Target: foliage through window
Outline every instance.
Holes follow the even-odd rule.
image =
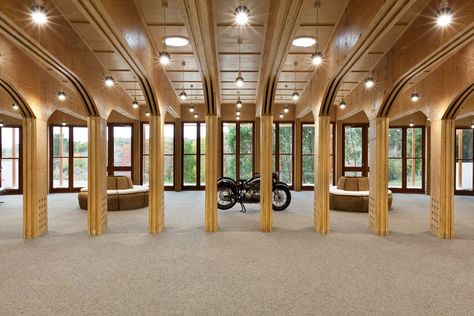
[[[109,124],[108,129],[108,175],[122,175],[130,177],[133,181],[132,171],[133,153],[132,137],[133,139],[133,126],[130,124]]]
[[[344,137],[343,143],[344,147],[343,154],[344,154],[343,165],[343,172],[345,176],[368,176],[368,126],[365,124],[353,124],[349,125],[344,125],[343,129],[344,131],[343,137]]]
[[[240,123],[242,122],[232,123],[231,122],[222,124],[223,154],[222,162],[223,168],[223,176],[235,179],[249,179],[253,174],[253,123]]]
[[[474,150],[474,130],[470,128],[460,128],[456,130],[455,160],[455,172],[456,192],[459,194],[467,194],[474,195],[474,170],[473,166],[474,160],[473,154]]]
[[[164,185],[167,187],[174,187],[174,123],[166,123],[164,126]],[[150,171],[149,158],[150,151],[149,147],[150,135],[150,128],[149,124],[143,124],[142,129],[142,182],[145,186],[149,184],[149,175]]]
[[[1,139],[1,154],[0,159],[1,173],[0,186],[10,193],[21,193],[21,188],[20,186],[21,182],[20,176],[21,162],[20,158],[21,142],[20,127],[1,127],[0,129]]]
[[[203,188],[205,184],[205,163],[206,129],[205,123],[197,122],[183,123],[183,131],[182,135],[183,139],[182,143],[183,149],[182,153],[183,157],[183,171],[182,175],[183,179],[183,188],[190,187],[199,188]]]
[[[288,123],[276,122],[273,126],[273,162],[274,170],[277,170],[279,174],[279,180],[289,185],[293,185],[293,123]]]

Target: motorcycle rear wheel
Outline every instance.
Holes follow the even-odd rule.
[[[272,195],[272,202],[273,210],[276,211],[282,211],[286,209],[290,204],[291,200],[291,194],[289,188],[284,185],[280,184],[276,184],[273,190]]]
[[[231,184],[227,182],[222,182],[218,184],[217,195],[217,197],[218,209],[223,210],[227,210],[231,208],[235,205],[237,201],[236,200],[233,196],[234,196],[233,188],[232,184]]]

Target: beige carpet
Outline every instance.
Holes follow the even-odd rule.
[[[210,234],[203,233],[203,216],[204,194],[200,192],[166,193],[166,232],[155,236],[147,234],[147,210],[109,213],[109,232],[104,236],[91,238],[86,235],[86,213],[78,209],[76,195],[58,194],[49,196],[49,233],[35,241],[21,240],[21,197],[0,196],[5,203],[0,205],[0,315],[86,315],[133,314],[156,315],[180,314],[191,315],[221,314],[254,315],[338,315],[361,314],[412,315],[416,314],[467,315],[474,311],[474,197],[456,197],[456,241],[439,240],[428,233],[428,197],[420,195],[394,195],[394,210],[390,212],[391,236],[384,238],[373,236],[367,228],[367,214],[331,212],[331,234],[324,236],[314,233],[312,210],[313,200],[311,192],[293,193],[293,203],[287,211],[274,214],[274,233],[258,233],[258,205],[249,206],[247,214],[241,214],[237,208],[219,214],[220,233]]]

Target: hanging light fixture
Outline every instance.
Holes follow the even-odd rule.
[[[46,23],[48,19],[47,15],[47,11],[44,5],[43,1],[38,0],[35,4],[33,4],[30,10],[30,14],[32,19],[36,24],[41,25],[45,24]]]
[[[472,129],[474,129],[474,122],[473,122],[470,127]]]
[[[240,120],[240,116],[236,116],[236,120]]]
[[[185,91],[184,84],[184,71],[185,63],[183,60],[181,64],[182,66],[182,90],[179,95],[179,98],[183,101],[187,99],[187,95]]]
[[[64,91],[59,91],[57,95],[57,96],[60,101],[64,101],[66,99],[66,95]]]
[[[236,86],[238,87],[242,87],[245,81],[241,73],[241,48],[242,40],[239,36],[238,41],[238,74],[235,80]]]
[[[112,87],[114,85],[115,81],[114,77],[113,77],[110,73],[106,75],[104,81],[106,86],[108,87]],[[107,71],[110,72],[111,55],[111,51],[109,51],[108,60],[108,67]]]
[[[282,118],[284,117],[284,113],[282,112],[280,112],[279,117]]]
[[[166,9],[168,5],[167,0],[162,0],[162,4],[164,20],[163,27],[163,40],[164,50],[160,52],[159,53],[159,60],[160,64],[164,66],[169,64],[171,60],[171,56],[170,55],[167,51],[166,36]]]
[[[283,110],[284,113],[288,113],[289,112],[289,108],[288,105],[285,105],[284,109]]]
[[[445,27],[449,25],[452,21],[453,16],[453,12],[451,8],[448,5],[448,1],[446,0],[441,0],[440,7],[441,8],[437,11],[437,15],[436,19],[437,25],[441,27]]]
[[[19,110],[19,106],[16,104],[12,104],[13,111],[14,110]]]
[[[323,60],[323,54],[318,50],[319,42],[319,13],[320,1],[315,1],[316,13],[316,52],[312,54],[311,58],[313,65],[317,65],[316,66],[321,64]]]
[[[196,110],[195,109],[193,105],[190,105],[188,110],[190,110],[188,111],[192,113]]]
[[[198,114],[199,113],[195,112],[194,117],[195,118],[197,119],[198,118]]]
[[[409,125],[410,127],[414,127],[414,122],[412,121],[410,121]]]
[[[4,127],[4,123],[2,118],[0,121],[0,127]]]
[[[418,93],[414,92],[415,93],[412,93],[410,97],[412,101],[412,102],[416,102],[418,101],[420,97]]]
[[[150,112],[147,111],[145,114],[146,117],[150,117]]]
[[[346,107],[346,102],[344,100],[344,96],[343,83],[341,86],[342,98],[339,104],[339,109],[344,110]]]
[[[237,102],[236,103],[236,107],[240,109],[241,108],[243,104],[240,98],[240,97],[239,95]]]
[[[364,80],[364,84],[367,89],[369,89],[373,87],[375,83],[375,82],[372,76],[371,75],[372,70],[371,65],[371,55],[370,53],[368,54],[369,60],[369,72],[368,77]]]
[[[136,93],[136,82],[135,80],[134,87],[134,99],[132,103],[132,108],[137,109],[139,108],[139,104],[137,100]]]
[[[244,25],[248,23],[250,15],[250,11],[246,5],[245,5],[243,0],[241,0],[239,5],[234,11],[234,15],[236,23],[239,25]]]
[[[296,69],[297,63],[295,60],[294,65],[294,92],[292,94],[292,98],[295,102],[296,101],[299,99],[299,94],[296,90]]]
[[[67,124],[65,120],[66,119],[63,119],[61,124],[63,125],[61,126],[66,126]]]
[[[237,109],[236,111],[236,115],[238,118],[241,114],[240,109]]]

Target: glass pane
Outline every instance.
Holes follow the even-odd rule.
[[[292,156],[290,155],[280,155],[280,162],[279,177],[280,181],[286,183],[290,185],[292,184]]]
[[[389,162],[388,173],[388,186],[392,188],[402,188],[402,159],[389,159],[388,164]]]
[[[149,174],[150,170],[149,157],[148,155],[144,156],[143,157],[143,185],[148,185],[149,183]]]
[[[88,155],[88,131],[87,127],[73,127],[73,153],[74,157],[87,157]]]
[[[170,155],[174,154],[174,124],[165,124],[164,129],[164,142],[165,140],[164,147],[164,153],[166,154],[170,154]]]
[[[308,125],[304,124],[302,128],[302,153],[305,154],[310,154],[314,153],[315,136],[315,132],[314,125]]]
[[[144,124],[143,127],[143,154],[149,154],[149,149],[150,133],[150,129],[149,124]]]
[[[1,187],[6,188],[10,188],[15,189],[19,188],[19,170],[20,168],[19,163],[19,159],[2,159],[1,162]]]
[[[292,124],[280,124],[279,135],[279,143],[280,149],[279,147],[280,154],[288,154],[292,153],[293,142],[292,137]]]
[[[184,168],[183,173],[183,179],[184,185],[190,185],[195,186],[196,184],[197,163],[196,156],[194,155],[185,155],[183,158],[183,164]]]
[[[248,179],[252,177],[253,173],[253,161],[252,163],[253,156],[251,155],[241,155],[240,158],[240,178],[243,179]]]
[[[224,156],[223,154],[223,176],[225,177],[229,177],[233,179],[236,179],[236,155],[225,154]]]
[[[173,170],[174,162],[174,156],[168,155],[164,157],[164,185],[168,186],[172,186],[174,183],[174,168]]]
[[[333,150],[334,138],[334,125],[332,122],[330,125],[330,143],[331,141],[330,148],[330,155],[333,155],[333,152],[334,148]]]
[[[423,164],[422,166],[423,160],[421,159],[407,159],[406,162],[407,166],[406,167],[407,175],[406,173],[407,188],[422,188],[422,180],[423,174],[422,172],[423,168]]]
[[[2,158],[19,158],[19,149],[20,151],[19,143],[20,139],[19,138],[19,128],[1,127],[2,135],[1,143],[2,147]]]
[[[205,154],[206,150],[206,125],[202,123],[200,125],[200,148],[201,154]]]
[[[456,132],[456,158],[459,159],[473,159],[473,136],[474,130],[472,129],[457,129]],[[459,144],[463,144],[460,147]]]
[[[407,131],[406,147],[408,148],[406,150],[407,154],[407,158],[422,158],[423,141],[422,138],[422,128],[408,128]]]
[[[402,158],[402,143],[403,145],[402,137],[403,133],[402,132],[403,128],[389,128],[389,139],[388,137],[389,145],[389,153],[388,151],[389,158]],[[401,174],[401,169],[400,171],[400,176]]]
[[[205,184],[205,172],[206,168],[205,161],[205,155],[201,155],[200,160],[200,185],[204,186]]]
[[[314,156],[312,155],[306,155],[302,156],[302,184],[305,185],[313,185],[314,183]]]
[[[240,154],[252,154],[253,152],[253,124],[249,123],[243,123],[241,124],[240,125]]]
[[[53,187],[56,188],[65,188],[69,187],[68,178],[69,167],[68,162],[68,158],[53,158]]]
[[[345,161],[344,163],[346,167],[362,167],[362,127],[357,127],[345,126],[345,140],[344,147]]]
[[[349,177],[360,177],[362,176],[362,172],[358,171],[345,171],[344,174],[344,176]]]
[[[74,158],[73,161],[73,186],[76,188],[80,188],[85,187],[87,186],[88,174],[88,158]],[[75,143],[76,139],[74,139]]]
[[[53,157],[68,157],[69,155],[69,127],[55,126],[53,128]]]
[[[113,126],[113,134],[114,138],[113,140],[114,162],[114,166],[131,166],[132,162],[132,126]]]
[[[186,154],[197,153],[197,124],[195,123],[185,123],[183,126],[183,136],[184,154]]]
[[[459,190],[472,190],[473,188],[473,162],[472,160],[470,161],[458,161],[456,164],[456,189]]]
[[[272,146],[273,150],[272,148],[272,153],[275,154],[276,150],[276,124],[273,124],[272,140],[272,144],[273,144]],[[274,163],[273,165],[275,165]]]
[[[223,153],[226,154],[235,154],[236,152],[236,124],[234,123],[224,123],[223,126]]]

